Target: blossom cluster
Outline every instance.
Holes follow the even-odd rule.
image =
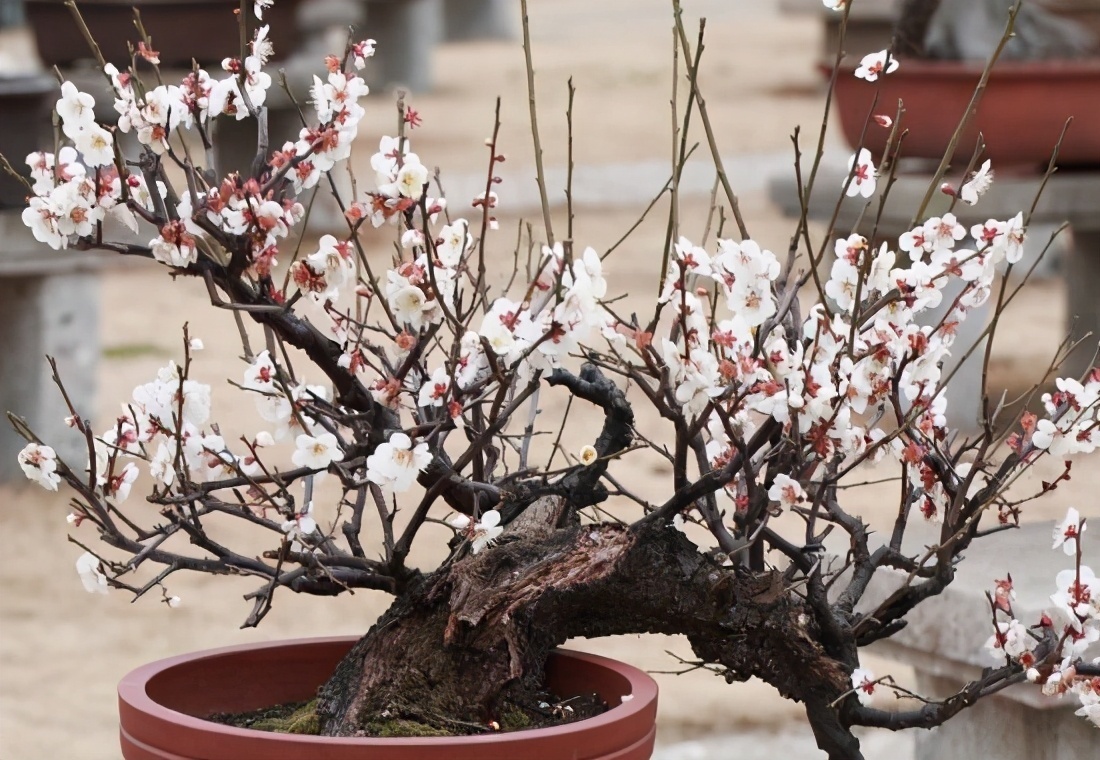
[[[91,236],[99,225],[110,219],[116,219],[136,233],[138,226],[134,211],[150,213],[154,208],[154,200],[142,174],[128,173],[122,179],[113,163],[113,155],[106,165],[91,163],[99,158],[84,152],[82,164],[80,149],[66,144],[56,154],[37,151],[25,157],[33,184],[33,194],[22,214],[22,219],[37,240],[55,249],[66,247],[71,238]],[[79,112],[90,118],[91,110],[86,108]],[[76,92],[70,83],[62,91]],[[71,117],[63,123],[71,125],[77,122]],[[163,194],[163,187],[158,186],[154,191]],[[57,105],[63,109],[65,96]]]
[[[1025,234],[1021,215],[1007,221],[989,220],[967,232],[950,213],[933,218],[876,250],[858,233],[834,241],[835,263],[822,288],[827,300],[815,305],[792,336],[779,318],[776,283],[782,268],[776,256],[752,240],[719,240],[713,253],[683,237],[674,245],[658,306],[670,333],[659,341],[604,307],[608,287],[600,257],[591,247],[570,260],[561,244],[546,247],[523,301],[501,295],[490,303],[476,330],[463,328],[455,354],[440,364],[400,376],[394,371],[427,331],[439,328],[459,306],[461,275],[476,247],[469,220],[456,218],[429,235],[411,221],[417,207],[433,222],[445,204],[426,195],[427,171],[405,138],[384,137],[372,161],[378,175],[368,203],[349,209],[349,218],[401,224],[406,259],[386,272],[377,292],[359,276],[355,237],[322,236],[317,250],[290,265],[290,282],[310,300],[324,306],[330,332],[344,348],[340,365],[366,378],[373,399],[393,411],[407,410],[423,423],[438,413],[460,425],[465,407],[491,380],[492,365],[512,367],[520,378],[554,369],[596,339],[622,358],[633,353],[666,369],[673,401],[688,420],[701,420],[708,438],[705,451],[712,466],[719,468],[733,456],[733,436],[749,437],[766,417],[810,441],[819,462],[838,455],[847,464],[888,455],[904,463],[923,516],[942,520],[949,494],[923,453],[946,434],[946,399],[940,390],[941,364],[950,354],[958,324],[989,297],[998,264],[1018,262]],[[204,429],[209,408],[208,387],[183,380],[183,416],[175,415],[181,385],[178,366],[169,365],[154,382],[139,388],[112,430],[102,435],[98,471],[116,499],[134,478],[132,464],[117,466],[117,456],[147,451],[154,480],[169,488],[179,471],[197,483],[256,472],[255,451],[234,455],[218,434]],[[297,201],[262,200],[256,181],[230,178],[204,195],[195,214],[186,195],[180,200],[181,220],[167,225],[152,246],[155,257],[180,268],[194,261],[207,225],[245,239],[254,256],[244,276],[270,275],[276,243],[302,215]],[[318,428],[312,407],[327,403],[328,390],[284,377],[267,351],[255,354],[240,386],[255,394],[258,412],[273,428],[256,442],[294,436],[299,444],[294,464],[321,471],[341,458],[342,447],[331,433]],[[426,446],[396,432],[367,459],[367,479],[394,492],[406,491],[431,459]],[[1086,448],[1077,415],[1054,412],[1061,403],[1093,405],[1085,391],[1064,381],[1064,397],[1051,402],[1052,419],[1038,421],[1030,445],[1059,456]],[[382,361],[366,323],[354,316],[379,297],[395,329],[392,358]],[[806,497],[798,478],[776,479],[768,494],[778,508],[792,508]],[[920,315],[941,305],[944,287],[954,278],[967,284],[938,321],[922,325]],[[744,506],[748,484],[738,475],[725,488],[735,505]],[[892,436],[867,420],[882,419],[886,410],[906,429]],[[357,307],[338,306],[342,292],[351,294]],[[351,103],[333,95],[325,103]]]
[[[38,240],[56,249],[67,247],[75,239],[91,237],[109,217],[116,218],[137,234],[138,218],[158,224],[160,234],[148,244],[157,260],[180,269],[196,263],[211,234],[237,235],[249,242],[248,262],[251,274],[265,277],[277,263],[278,244],[304,216],[303,204],[282,192],[281,182],[289,182],[297,193],[315,186],[322,175],[347,158],[364,112],[359,102],[369,90],[356,71],[373,52],[373,39],[352,45],[352,66],[346,71],[336,59],[329,59],[326,80],[316,76],[309,93],[319,121],[302,129],[297,140],[286,143],[267,158],[272,177],[263,184],[251,178],[231,174],[216,186],[172,194],[162,181],[149,189],[143,172],[132,171],[122,160],[115,135],[133,133],[141,146],[156,156],[171,152],[173,133],[195,130],[207,140],[215,119],[255,117],[265,103],[272,79],[263,69],[273,53],[266,25],[257,29],[244,59],[225,58],[220,79],[200,68],[186,75],[180,83],[146,87],[130,72],[105,64],[118,123],[110,129],[95,120],[96,97],[65,81],[57,105],[64,144],[57,155],[41,152],[26,157],[35,185],[23,218]],[[308,263],[323,267],[323,251]],[[155,54],[142,47],[146,58],[156,64]]]
[[[671,310],[676,339],[663,339],[658,350],[678,402],[689,419],[707,415],[708,455],[716,468],[731,457],[730,429],[748,437],[766,416],[808,438],[822,461],[838,454],[848,463],[859,461],[869,451],[904,462],[925,518],[940,520],[949,495],[923,453],[946,434],[946,399],[941,390],[943,361],[950,356],[959,324],[989,298],[999,264],[1019,261],[1024,235],[1021,217],[973,226],[966,249],[967,232],[949,212],[901,235],[894,249],[884,242],[877,250],[859,233],[834,241],[836,259],[822,288],[827,300],[813,306],[795,341],[772,319],[778,310],[772,284],[781,269],[774,255],[753,241],[719,241],[715,257],[683,238],[677,245],[662,299]],[[879,447],[886,430],[862,421],[882,418],[884,412],[909,429]],[[729,312],[726,318],[709,312],[705,281],[714,281]],[[963,291],[944,304],[944,288],[951,282],[963,282]],[[924,316],[935,308],[944,315],[931,320]],[[1074,417],[1062,417],[1060,423],[1067,431]],[[734,488],[734,499],[746,495]]]
[[[1016,600],[1011,576],[996,583],[995,593],[991,597],[996,630],[984,646],[995,661],[1014,663],[1026,669],[1028,681],[1039,684],[1044,694],[1054,696],[1070,693],[1076,696],[1082,705],[1076,713],[1100,727],[1100,675],[1095,674],[1100,658],[1091,659],[1093,674],[1080,674],[1082,658],[1100,638],[1100,581],[1089,566],[1083,565],[1081,540],[1087,525],[1076,509],[1070,507],[1064,520],[1054,528],[1052,549],[1061,549],[1074,560],[1074,566],[1060,571],[1055,580],[1055,592],[1050,595],[1051,609],[1030,627],[1017,619],[1012,604]],[[1052,643],[1056,657],[1038,658],[1039,648]]]

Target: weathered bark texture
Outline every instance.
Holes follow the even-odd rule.
[[[374,730],[381,721],[402,719],[450,730],[467,723],[483,725],[498,714],[514,690],[541,687],[547,652],[571,637],[653,632],[686,635],[699,658],[726,667],[730,682],[756,676],[773,685],[782,695],[820,707],[849,690],[849,668],[828,655],[820,644],[813,615],[786,587],[780,573],[749,574],[740,568],[719,565],[703,555],[678,531],[661,525],[635,529],[606,524],[528,531],[476,556],[469,556],[432,574],[403,595],[355,647],[322,690],[318,708],[326,735],[353,735]],[[833,707],[828,709],[836,728],[848,738]],[[830,753],[830,757],[859,757],[857,742],[851,755]]]

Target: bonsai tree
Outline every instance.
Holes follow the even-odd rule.
[[[1013,38],[1003,48],[1004,57],[1022,59],[1071,58],[1097,54],[1100,44],[1094,33],[1071,19],[1058,15],[1035,3],[1021,4],[1011,0],[899,0],[897,21],[894,34],[894,49],[899,56],[957,59],[987,59],[1001,42],[1000,24],[1005,15],[1016,6]],[[830,0],[826,0],[826,5],[834,5]]]
[[[1052,612],[1040,622],[1014,618],[1011,579],[992,579],[990,648],[998,662],[956,696],[895,713],[869,705],[870,692],[887,686],[860,666],[860,648],[899,631],[917,605],[947,588],[965,551],[1018,523],[1021,500],[1007,494],[1015,478],[1044,457],[1069,458],[1095,449],[1100,373],[1060,380],[1041,417],[1010,418],[988,401],[978,433],[962,436],[947,428],[944,357],[974,349],[953,344],[954,328],[985,299],[1011,300],[997,267],[1019,262],[1028,222],[1023,213],[965,230],[950,212],[921,222],[899,240],[879,242],[833,230],[817,238],[802,217],[778,256],[753,239],[721,161],[697,76],[703,36],[689,40],[677,6],[675,20],[688,81],[663,260],[645,311],[626,314],[602,268],[606,256],[553,228],[540,166],[543,226],[512,245],[496,228],[497,130],[487,142],[485,189],[464,219],[447,203],[410,137],[421,116],[398,99],[396,134],[363,137],[379,146],[355,196],[343,198],[337,181],[359,132],[373,39],[354,41],[322,62],[298,139],[269,145],[265,101],[271,82],[266,26],[216,73],[195,68],[176,84],[103,65],[118,125],[96,123],[92,95],[63,82],[54,152],[32,153],[24,220],[43,244],[156,260],[181,287],[202,287],[238,329],[243,360],[224,391],[257,408],[256,429],[234,440],[210,418],[213,375],[185,330],[181,357],[131,393],[107,430],[93,430],[84,410],[71,408],[71,426],[87,443],[87,462],[64,462],[14,414],[10,419],[29,442],[18,457],[27,476],[49,490],[70,489],[77,572],[89,592],[160,593],[170,604],[173,575],[183,571],[256,578],[245,625],[259,625],[283,590],[324,596],[370,587],[392,593],[395,601],[324,683],[314,708],[322,734],[357,735],[388,721],[430,732],[492,731],[505,706],[541,689],[547,652],[571,637],[653,632],[685,634],[697,659],[734,682],[758,677],[804,707],[820,748],[831,758],[861,758],[853,727],[932,727],[1007,685],[1029,680],[1050,693],[1074,692],[1085,716],[1100,724],[1100,668],[1081,659],[1100,631],[1100,583],[1082,560],[1083,521],[1072,510],[1056,536],[1075,562],[1052,582]],[[705,231],[681,230],[676,189],[692,114],[702,124],[723,191]],[[844,502],[868,465],[884,458],[900,464],[894,529],[875,534]],[[900,125],[878,114],[867,128],[894,130],[884,156],[858,151],[842,188],[815,188],[822,144],[800,171],[802,193],[837,191],[869,199],[890,173]],[[213,158],[219,120],[257,120],[258,148],[249,172],[221,174]],[[559,446],[566,419],[540,417],[541,404],[556,394],[587,421],[591,444],[572,452]],[[301,234],[318,193],[331,193],[343,210],[347,231],[311,238]],[[629,468],[656,459],[672,473],[663,493],[635,493]],[[955,202],[976,203],[993,178],[987,166],[944,186]],[[942,319],[921,323],[950,280],[966,283]],[[933,523],[938,540],[915,554],[904,540],[914,522]],[[254,527],[255,543],[231,547],[218,536],[228,522]],[[878,575],[894,574],[898,590],[879,604],[863,598]],[[373,236],[394,242],[392,262],[367,256],[363,241]],[[155,231],[151,239],[111,237],[108,222]],[[884,55],[859,73],[872,82],[898,65]],[[525,34],[536,156],[540,156],[530,46]],[[156,52],[148,38],[135,40],[134,57],[156,67]],[[429,567],[410,558],[426,541],[442,560]],[[650,430],[637,421],[639,404],[656,409],[660,423]],[[133,486],[147,476],[146,506],[134,506]],[[824,551],[828,534],[841,537],[842,558]],[[122,134],[136,138],[138,152],[125,156]]]

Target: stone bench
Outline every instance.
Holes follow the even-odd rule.
[[[1027,626],[1036,623],[1048,607],[1058,571],[1073,568],[1073,560],[1060,550],[1050,550],[1053,522],[1026,524],[1018,529],[975,541],[957,567],[955,580],[943,593],[922,603],[907,616],[909,624],[890,638],[870,645],[869,653],[913,667],[917,682],[901,684],[927,698],[945,698],[955,693],[969,681],[978,678],[983,668],[997,665],[982,648],[993,632],[990,607],[985,594],[993,589],[995,580],[1011,574],[1017,598],[1013,606],[1017,618]],[[939,728],[916,731],[916,760],[955,760],[987,758],[1002,760],[1077,760],[1100,755],[1100,730],[1073,712],[1080,706],[1075,697],[1045,697],[1034,684],[1014,685],[966,709]],[[878,573],[858,610],[869,612],[905,580],[900,573]],[[915,521],[907,532],[903,551],[913,556],[938,541],[938,527]],[[1086,565],[1096,560],[1085,535]]]
[[[299,11],[298,24],[303,34],[303,44],[293,57],[308,67],[307,85],[322,58],[331,51],[328,31],[335,29],[343,36],[349,26],[355,27],[357,36],[376,39],[379,43],[377,52],[365,75],[372,88],[387,89],[400,86],[414,92],[425,92],[432,88],[432,52],[437,43],[515,38],[518,28],[517,4],[511,0],[308,0]],[[293,83],[302,77],[291,76],[298,63],[292,60],[288,68],[288,79]],[[336,40],[338,49],[343,45],[343,38]]]
[[[64,427],[63,420],[69,413],[52,381],[45,355],[54,356],[65,376],[72,397],[82,415],[93,415],[98,347],[98,257],[90,253],[55,251],[36,241],[21,219],[26,189],[17,180],[0,173],[0,324],[4,324],[0,334],[0,482],[24,478],[15,457],[25,443],[9,424],[5,413],[9,410],[27,419],[33,430],[52,444],[57,440],[60,453],[81,466],[86,460],[86,445]],[[26,156],[48,141],[48,111],[56,97],[56,83],[49,75],[13,72],[10,66],[0,88],[0,111],[8,120],[0,119],[0,149],[19,171]],[[7,29],[1,43],[6,50],[19,48]]]
[[[100,256],[87,252],[55,251],[37,241],[22,221],[19,209],[0,210],[0,325],[0,401],[0,413],[11,411],[26,419],[32,429],[73,467],[81,467],[87,460],[86,443],[63,423],[69,412],[52,378],[46,355],[55,357],[70,397],[82,416],[94,416],[99,354]],[[0,482],[24,479],[15,457],[26,442],[14,431],[5,416],[0,422]]]
[[[1067,221],[1072,227],[1055,242],[1062,250],[1068,299],[1067,332],[1074,340],[1092,334],[1064,363],[1058,375],[1078,377],[1089,369],[1100,332],[1100,264],[1100,171],[1064,171],[1051,176],[1033,216],[1024,260],[1014,268],[1017,275],[1027,271],[1030,256],[1038,255],[1053,230]],[[957,202],[953,212],[966,229],[990,218],[1007,219],[1030,208],[1041,177],[999,174],[988,192],[973,206]],[[932,177],[924,172],[898,173],[880,220],[878,237],[896,249],[898,235],[908,230]],[[980,351],[975,353],[952,378],[949,394],[949,424],[964,431],[971,430],[977,425],[982,387]],[[846,173],[836,167],[836,161],[822,165],[808,210],[808,219],[819,223],[831,219]],[[772,178],[769,184],[770,198],[787,217],[798,218],[801,213],[795,179],[789,172]],[[971,313],[960,329],[957,341],[962,353],[979,338],[995,305],[993,298]],[[846,235],[853,230],[867,200],[845,197],[836,220],[836,235]],[[856,231],[869,236],[879,208],[877,193]],[[925,217],[942,215],[950,205],[950,198],[936,190]],[[943,301],[949,305],[952,286],[948,286]]]

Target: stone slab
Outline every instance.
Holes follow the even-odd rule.
[[[517,39],[520,27],[519,12],[519,4],[511,0],[443,0],[443,42],[460,42],[478,40],[508,40]]]
[[[25,418],[38,435],[52,444],[62,457],[81,466],[86,459],[86,445],[62,423],[68,413],[59,392],[51,380],[46,354],[56,358],[74,402],[83,415],[92,415],[96,389],[97,365],[99,357],[99,270],[108,254],[78,251],[56,251],[36,241],[21,219],[19,210],[0,211],[0,322],[6,326],[0,333],[0,367],[0,482],[22,477],[15,456],[25,443],[12,429],[4,413],[11,411]]]
[[[1058,225],[1067,221],[1076,229],[1088,231],[1100,229],[1100,171],[1061,171],[1051,177],[1035,209],[1031,224]],[[992,218],[1003,218],[1030,209],[1042,179],[1036,175],[998,174],[993,184],[974,207],[956,202],[953,212],[966,227]],[[929,185],[931,172],[910,173],[902,170],[891,187],[881,216],[880,227],[888,235],[910,230],[913,215],[920,205]],[[828,220],[832,214],[848,173],[836,167],[823,164],[808,206],[809,218],[816,220]],[[880,182],[875,194],[870,199],[846,198],[841,203],[837,224],[839,230],[854,226],[865,206],[871,203],[865,222],[873,222],[887,182]],[[769,197],[787,216],[798,217],[801,212],[795,178],[788,174],[773,177],[769,183]],[[941,215],[950,208],[952,199],[935,189],[926,210],[925,217]]]
[[[823,756],[807,723],[799,722],[784,727],[780,731],[752,728],[664,744],[658,731],[658,743],[652,760],[773,760],[780,757],[789,760],[820,760]],[[891,732],[883,730],[856,729],[864,757],[870,760],[911,760],[914,756],[914,732]],[[946,760],[961,760],[961,756],[943,759]]]
[[[34,432],[53,447],[62,458],[76,468],[83,466],[87,459],[85,442],[63,423],[69,413],[58,390],[50,378],[51,371],[45,357],[49,355],[56,359],[68,392],[80,415],[90,417],[94,411],[99,343],[99,276],[93,271],[72,271],[48,276],[0,277],[0,319],[6,327],[0,333],[0,356],[7,358],[0,362],[0,474],[0,482],[23,478],[15,457],[25,443],[13,430],[4,413],[11,411],[26,419]]]
[[[977,703],[943,725],[927,731],[916,731],[915,760],[944,760],[948,758],[997,758],[1001,760],[1077,760],[1096,757],[1100,752],[1100,737],[1095,726],[1073,714],[1073,703],[1070,697],[1043,699],[1060,709],[1039,711],[1029,704],[1002,699],[996,696]],[[955,678],[918,677],[918,687],[925,695],[948,696],[962,685]]]
[[[0,278],[38,276],[72,272],[89,272],[97,270],[106,258],[105,253],[65,250],[56,251],[35,240],[31,232],[22,221],[20,209],[0,211]]]
[[[1031,523],[974,542],[957,566],[955,579],[944,592],[923,602],[907,616],[908,625],[890,638],[873,644],[868,650],[880,656],[910,665],[927,676],[947,679],[959,685],[980,675],[981,669],[999,664],[984,651],[983,645],[993,633],[990,608],[985,593],[993,590],[995,580],[1011,574],[1017,596],[1014,607],[1017,618],[1026,625],[1035,624],[1050,605],[1049,596],[1056,591],[1055,578],[1059,571],[1073,567],[1073,559],[1059,550],[1050,549],[1054,522]],[[906,574],[883,570],[875,576],[857,610],[867,613],[903,583]],[[910,523],[902,549],[907,556],[917,556],[939,541],[938,526],[917,520]],[[1045,697],[1031,684],[1022,684],[1005,690],[1002,694],[1033,709],[1046,710],[1065,708],[1071,703]]]

